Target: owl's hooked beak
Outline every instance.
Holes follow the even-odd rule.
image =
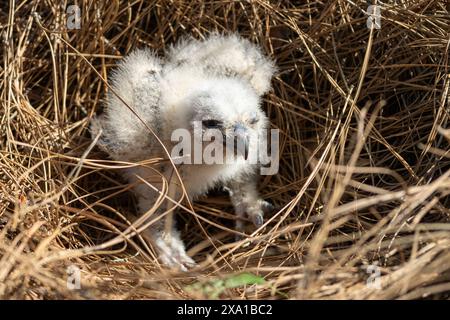
[[[240,154],[244,155],[244,159],[247,159],[249,150],[249,138],[248,129],[243,125],[239,123],[237,123],[237,124],[233,126],[234,134],[234,142],[235,152],[239,152]]]

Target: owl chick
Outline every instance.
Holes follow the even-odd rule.
[[[194,135],[195,126],[203,132],[213,129],[225,138],[237,138],[243,147],[238,150],[234,144],[231,151],[229,145],[219,141],[227,153],[233,154],[235,158],[232,163],[185,163],[177,167],[189,199],[194,200],[212,188],[221,186],[228,191],[237,216],[236,229],[243,231],[243,219],[247,216],[257,227],[263,224],[263,214],[271,209],[271,205],[259,197],[257,190],[258,163],[249,163],[246,158],[250,154],[258,153],[257,146],[248,142],[265,131],[268,126],[268,120],[260,106],[262,97],[270,88],[270,84],[275,68],[273,61],[264,56],[260,48],[237,35],[212,35],[202,41],[191,39],[182,41],[170,48],[163,60],[150,50],[136,50],[121,61],[112,75],[112,87],[121,99],[111,92],[107,96],[105,112],[92,120],[90,129],[93,136],[99,135],[98,145],[114,160],[134,162],[152,158],[169,158],[160,143],[146,126],[154,131],[169,151],[174,145],[172,135],[175,129],[183,129]],[[131,183],[138,200],[139,214],[147,213],[156,203],[160,204],[154,215],[162,217],[143,231],[158,252],[161,262],[170,267],[177,267],[184,270],[196,264],[186,253],[185,247],[173,222],[167,228],[167,199],[162,199],[159,190],[166,188],[170,197],[176,201],[180,198],[183,189],[170,162],[163,160],[160,164],[151,167],[143,165],[124,170],[123,175]],[[122,101],[132,108],[146,124],[145,126]]]

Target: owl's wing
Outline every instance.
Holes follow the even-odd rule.
[[[148,152],[148,146],[152,144],[153,139],[152,135],[141,121],[127,106],[131,107],[147,125],[156,131],[159,124],[159,109],[158,104],[160,96],[160,75],[162,67],[162,63],[155,53],[149,50],[136,50],[121,61],[113,72],[111,78],[111,89],[108,93],[104,113],[91,120],[90,132],[93,137],[101,132],[98,142],[98,146],[110,155],[115,160],[125,160],[140,159],[142,151]],[[122,102],[115,93],[119,95],[126,103]]]
[[[172,66],[176,66],[184,64],[189,64],[198,65],[208,72],[211,72],[217,75],[232,76],[237,76],[247,80],[259,95],[265,94],[270,88],[270,82],[275,70],[275,65],[273,61],[264,55],[260,48],[246,39],[240,37],[234,34],[224,36],[215,34],[208,37],[205,41],[201,41],[193,39],[185,39],[170,48],[167,53],[168,61]]]

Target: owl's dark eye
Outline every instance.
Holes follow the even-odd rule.
[[[214,129],[221,128],[222,126],[222,122],[217,120],[213,120],[211,119],[209,120],[204,120],[203,119],[202,124],[205,128]]]

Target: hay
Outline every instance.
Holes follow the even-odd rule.
[[[81,8],[81,29],[66,30],[66,2],[31,0],[0,6],[0,29],[2,40],[0,136],[0,298],[82,298],[150,299],[155,298],[199,298],[203,294],[186,290],[186,286],[245,272],[263,276],[265,283],[224,290],[221,298],[283,298],[381,299],[448,298],[450,289],[449,158],[449,73],[450,19],[447,1],[412,0],[381,4],[381,29],[367,29],[366,1],[326,1],[295,5],[289,1],[77,1]],[[122,242],[120,236],[127,228],[126,214],[135,211],[135,203],[126,183],[116,174],[117,168],[128,164],[114,163],[92,145],[87,128],[90,117],[101,110],[109,71],[122,56],[135,47],[150,47],[160,52],[185,34],[200,38],[212,31],[236,31],[260,45],[276,59],[279,70],[264,104],[274,127],[281,130],[280,174],[261,178],[261,193],[280,208],[263,230],[252,235],[252,243],[233,241],[233,215],[228,198],[216,194],[195,204],[196,213],[205,219],[197,219],[190,213],[181,214],[183,237],[200,267],[185,274],[161,269],[152,253],[137,236]],[[70,290],[67,285],[69,267],[78,266],[81,274],[81,290]]]

